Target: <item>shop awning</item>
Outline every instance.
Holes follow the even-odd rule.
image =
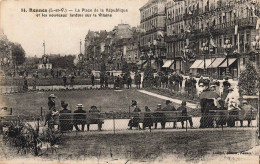
[[[202,60],[196,60],[192,65],[190,68],[190,69],[194,69],[198,68],[198,66],[204,61]]]
[[[214,62],[215,58],[213,59],[206,59],[205,62],[206,63],[205,68],[206,68],[210,65],[211,65],[212,62]],[[204,62],[202,59],[202,63],[198,66],[198,69],[204,69]]]
[[[235,62],[236,60],[236,58],[229,58],[228,60],[229,64],[228,62],[229,66]],[[225,68],[227,67],[227,59],[218,67]]]
[[[216,68],[226,59],[224,58],[217,58],[213,61],[215,62],[212,62],[208,68]]]
[[[173,63],[175,61],[171,60],[167,60],[162,67],[165,68],[166,68],[170,67]]]

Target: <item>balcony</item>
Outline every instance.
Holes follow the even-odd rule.
[[[217,25],[212,27],[214,30],[221,30],[230,28],[236,26],[234,25],[238,25],[239,28],[244,27],[252,26],[252,27],[256,26],[257,20],[258,19],[254,17],[250,17],[248,18],[237,19],[232,21],[231,21],[220,24]]]

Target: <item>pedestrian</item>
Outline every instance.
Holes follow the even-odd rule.
[[[95,77],[93,73],[91,73],[91,83],[93,87],[94,85],[94,83]]]
[[[105,84],[105,88],[108,88],[108,75],[106,73],[104,79]]]
[[[23,87],[23,91],[27,92],[28,90],[28,82],[26,76],[24,76],[24,82]]]
[[[55,73],[54,75],[54,71],[55,70],[51,69],[51,75],[54,79]]]
[[[62,108],[63,108],[60,112],[59,120],[60,124],[60,131],[62,132],[71,131],[73,128],[72,119],[71,110],[69,110],[67,109],[68,105],[69,104],[62,102],[65,104],[62,104]]]
[[[74,86],[75,78],[75,77],[72,73],[70,78],[71,86],[72,88]]]
[[[134,81],[137,89],[138,87],[139,89],[138,82],[138,73],[136,72],[134,77]]]
[[[65,74],[62,78],[63,80],[63,84],[65,88],[67,84],[67,78]]]
[[[83,110],[83,105],[81,104],[79,104],[76,106],[78,109],[74,111],[74,116],[73,121],[74,127],[75,127],[77,131],[81,131],[80,130],[78,126],[79,125],[83,126],[82,127],[82,131],[84,131],[84,129],[86,122],[86,112],[87,111]]]
[[[104,86],[104,75],[102,73],[100,76],[100,88],[103,88]]]
[[[50,128],[54,128],[54,122],[55,120],[53,119],[56,119],[58,114],[58,111],[56,111],[55,102],[55,98],[57,97],[53,94],[51,94],[48,98],[48,106],[49,110],[46,115],[45,118],[45,124],[44,124],[45,126],[48,122],[48,127]]]
[[[204,82],[206,81],[204,80],[203,76],[201,76],[198,82],[198,84],[199,84],[203,83],[203,87],[205,84]]]
[[[231,86],[231,85],[228,80],[229,80],[228,77],[226,77],[223,83],[223,93],[221,98],[223,99],[221,100],[225,100],[228,95],[229,91],[229,89]]]
[[[177,111],[181,111],[182,113],[181,123],[182,125],[182,130],[184,127],[184,121],[188,120],[191,128],[193,128],[193,126],[192,117],[188,116],[187,108],[186,105],[186,101],[182,101],[181,105],[178,109],[177,107]]]
[[[128,89],[131,88],[132,83],[132,79],[130,75],[130,73],[127,78],[127,85]]]
[[[138,88],[142,87],[141,86],[141,75],[142,74],[138,73]]]
[[[180,88],[182,88],[183,82],[183,78],[182,74],[179,74],[179,78]]]

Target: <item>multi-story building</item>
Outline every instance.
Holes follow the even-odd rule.
[[[166,20],[167,36],[165,40],[166,41],[167,53],[166,57],[167,59],[163,66],[164,69],[169,70],[176,70],[180,72],[182,71],[183,64],[182,59],[183,59],[183,55],[182,50],[184,49],[186,41],[184,33],[185,23],[183,18],[185,10],[185,2],[183,1],[179,1],[167,0],[166,9],[167,18]]]
[[[134,33],[133,29],[127,24],[120,24],[116,26],[115,26],[112,31],[108,32],[104,31],[97,32],[89,31],[85,39],[85,58],[86,56],[88,62],[87,63],[88,69],[95,70],[100,70],[101,68],[101,62],[105,62],[106,66],[106,70],[110,71],[115,70],[121,70],[123,61],[128,59],[127,48],[127,46],[133,37],[133,33]],[[134,45],[137,46],[138,42]]]
[[[217,0],[200,0],[196,1],[192,0],[188,0],[178,1],[168,0],[167,7],[167,33],[168,35],[166,39],[167,45],[167,58],[175,57],[176,61],[176,69],[178,69],[177,61],[179,56],[182,56],[181,65],[180,70],[186,73],[191,72],[194,74],[200,73],[201,74],[206,73],[213,76],[220,77],[226,76],[229,72],[234,78],[237,78],[239,74],[249,59],[248,53],[253,49],[250,43],[254,40],[256,33],[257,16],[259,13],[259,8],[255,7],[255,3],[249,1],[235,0],[231,1]],[[176,20],[177,13],[181,16]]]
[[[165,29],[165,22],[166,18],[165,9],[166,0],[149,0],[146,4],[139,9],[140,11],[140,28],[145,30],[145,33],[141,34],[140,41],[140,51],[144,54],[142,55],[147,56],[149,55],[154,57],[155,60],[151,62],[156,64],[157,70],[160,70],[162,65],[162,60],[165,56],[166,49],[164,41]],[[154,61],[156,60],[157,62]]]

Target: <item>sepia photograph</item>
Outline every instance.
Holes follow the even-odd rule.
[[[76,163],[93,164],[203,164],[214,163],[237,164],[260,164],[260,8],[260,0],[0,0],[0,164],[60,164],[72,164]]]

